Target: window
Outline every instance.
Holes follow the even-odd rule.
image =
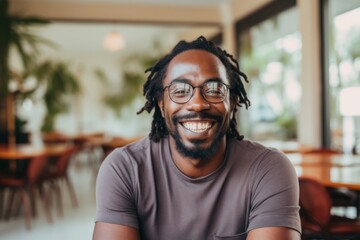
[[[296,140],[297,136],[297,116],[299,109],[301,94],[301,87],[299,77],[301,57],[301,43],[300,34],[298,30],[298,13],[296,7],[293,7],[285,9],[270,17],[247,28],[240,29],[239,36],[239,59],[241,70],[249,77],[249,83],[247,86],[248,96],[251,102],[251,107],[247,110],[241,107],[239,123],[241,131],[245,136],[255,140],[261,141],[274,140],[285,141]]]
[[[328,53],[327,60],[328,79],[329,103],[328,103],[330,115],[329,121],[330,125],[331,147],[350,151],[356,146],[355,142],[359,137],[359,132],[355,132],[360,126],[358,104],[354,102],[357,94],[350,96],[353,91],[359,91],[360,83],[360,23],[359,19],[360,13],[360,1],[343,1],[329,0],[328,3],[327,21],[328,29],[328,39],[325,39]]]

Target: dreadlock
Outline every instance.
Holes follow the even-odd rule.
[[[149,114],[155,107],[153,118],[151,131],[149,135],[151,139],[157,142],[162,138],[169,134],[165,122],[165,120],[162,116],[161,111],[158,105],[158,100],[163,94],[163,82],[169,62],[180,53],[187,50],[196,49],[208,51],[218,57],[225,66],[230,82],[230,98],[236,98],[236,105],[234,109],[233,117],[230,122],[229,130],[226,133],[228,137],[236,138],[240,140],[244,137],[239,134],[236,127],[237,125],[235,114],[237,110],[237,106],[241,107],[244,103],[246,109],[251,105],[247,95],[242,79],[248,82],[247,76],[241,72],[237,60],[231,55],[201,35],[195,40],[191,42],[181,41],[176,45],[168,55],[166,55],[153,66],[147,69],[145,73],[150,72],[150,73],[143,87],[143,94],[147,100],[144,106],[136,113],[139,114],[146,110]]]

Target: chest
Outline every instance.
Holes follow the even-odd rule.
[[[233,236],[246,232],[251,204],[251,188],[246,180],[246,176],[242,175],[234,176],[231,172],[208,181],[196,183],[184,181],[172,175],[157,174],[145,181],[139,182],[137,207],[141,231],[150,239],[217,239],[213,236]]]

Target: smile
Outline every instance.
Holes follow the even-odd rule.
[[[202,122],[196,121],[198,122],[185,122],[181,123],[186,129],[196,133],[202,133],[206,131],[212,127],[212,123],[210,122]]]

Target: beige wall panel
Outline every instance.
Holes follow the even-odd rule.
[[[301,144],[316,147],[321,147],[321,104],[320,100],[321,92],[321,75],[320,68],[321,70],[320,41],[320,31],[318,22],[320,18],[319,15],[319,2],[311,0],[297,0],[298,10],[299,8],[300,24],[300,28],[302,43],[302,52],[301,77],[302,93],[300,114],[298,119],[299,123],[298,128],[298,140]]]
[[[219,9],[215,6],[176,6],[123,4],[89,3],[85,4],[81,3],[55,3],[33,2],[35,3],[12,1],[10,5],[10,12],[14,14],[19,14],[34,15],[48,19],[53,20],[80,21],[91,21],[126,22],[173,23],[209,24],[220,24],[221,20]]]
[[[254,12],[258,9],[271,2],[275,0],[233,0],[232,3],[232,15],[235,20],[235,21],[244,17]]]

